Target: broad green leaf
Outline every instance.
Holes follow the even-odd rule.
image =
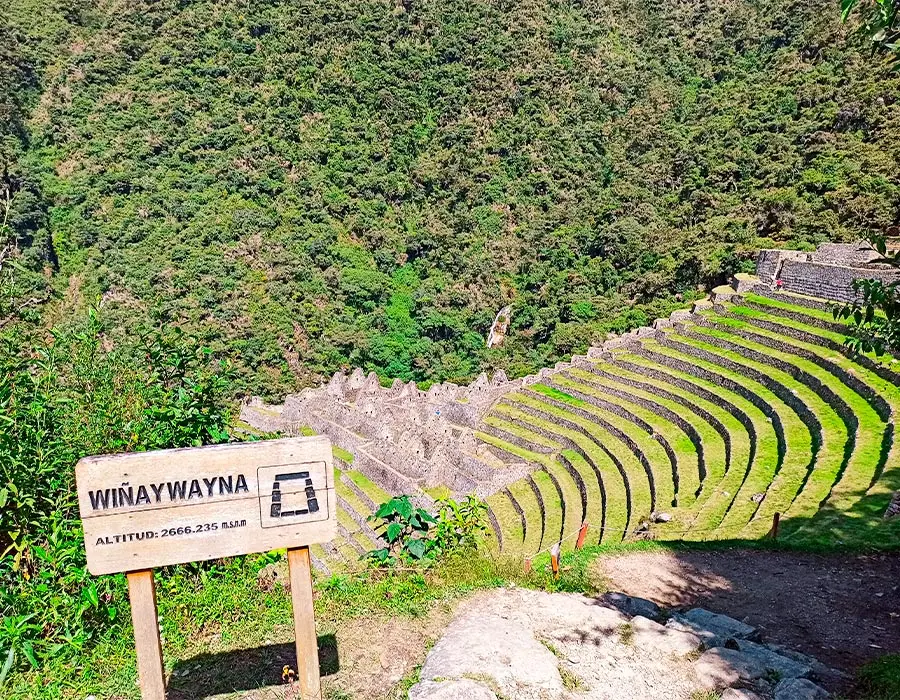
[[[388,542],[392,543],[396,541],[401,534],[403,529],[399,523],[393,522],[388,525],[386,531],[386,537]]]
[[[408,520],[412,516],[413,508],[408,496],[403,496],[403,497],[396,499],[396,511],[403,519]]]
[[[413,539],[408,542],[406,546],[407,549],[412,556],[417,559],[421,559],[424,555],[426,547],[425,542],[419,539]]]
[[[10,648],[8,652],[2,668],[0,668],[0,687],[2,687],[5,680],[12,666],[13,662],[15,658],[15,653],[13,648]]]

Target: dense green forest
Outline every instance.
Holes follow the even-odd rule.
[[[757,247],[853,238],[900,223],[900,76],[878,66],[831,0],[533,2],[434,0],[295,2],[169,0],[13,2],[3,11],[0,83],[0,186],[12,194],[6,231],[15,248],[4,257],[3,324],[64,321],[80,308],[99,303],[108,343],[147,327],[177,325],[234,363],[237,392],[279,395],[342,367],[361,365],[386,377],[465,381],[484,368],[501,367],[516,376],[582,349],[593,339],[642,324],[752,262]],[[498,308],[513,304],[512,330],[503,348],[487,350],[483,339]]]

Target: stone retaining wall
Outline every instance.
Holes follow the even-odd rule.
[[[774,249],[760,250],[757,261],[757,275],[770,288],[780,281],[784,290],[794,293],[844,303],[853,301],[858,297],[852,286],[854,280],[873,278],[888,283],[900,281],[900,270],[872,264],[880,256],[867,244],[858,242],[854,244],[823,244],[814,252]]]
[[[610,396],[633,403],[677,426],[681,431],[685,433],[695,448],[698,458],[698,465],[701,483],[705,480],[707,472],[702,438],[693,426],[681,416],[672,411],[667,407],[635,394],[630,394],[611,387],[598,384],[594,384],[595,389]],[[581,379],[566,372],[566,376],[575,380]],[[672,450],[666,439],[667,451]],[[655,433],[651,425],[651,434]]]
[[[643,431],[652,439],[661,445],[669,460],[672,470],[674,493],[678,493],[679,478],[677,466],[677,457],[670,443],[661,433],[657,433],[651,425],[620,405],[580,391],[551,379],[549,385],[597,408],[607,411],[635,425]],[[569,406],[568,410],[573,411],[589,420],[600,423],[602,419],[587,411]],[[568,372],[562,372],[563,376],[572,379]]]

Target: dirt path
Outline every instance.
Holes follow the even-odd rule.
[[[837,669],[850,672],[867,661],[888,653],[900,653],[900,554],[863,556],[806,554],[747,550],[727,550],[703,552],[654,552],[605,557],[596,561],[597,572],[606,578],[610,589],[650,599],[663,606],[686,607],[699,606],[743,620],[758,628],[767,640],[804,652]]]

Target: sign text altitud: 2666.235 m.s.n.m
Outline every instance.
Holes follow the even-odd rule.
[[[89,569],[94,575],[142,569],[329,541],[336,535],[336,500],[330,442],[325,438],[311,437],[225,445],[200,448],[82,458],[76,468],[79,501]]]

